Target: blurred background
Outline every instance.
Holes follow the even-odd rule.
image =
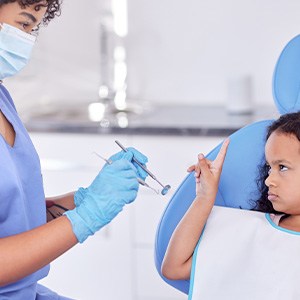
[[[286,43],[299,32],[299,2],[295,0],[238,1],[238,0],[187,1],[169,0],[159,1],[127,0],[92,0],[87,4],[79,0],[64,0],[62,15],[41,31],[30,65],[17,77],[6,81],[19,107],[42,104],[68,102],[72,103],[97,101],[99,97],[99,86],[107,84],[114,89],[114,65],[117,61],[126,63],[127,100],[139,103],[201,105],[226,105],[228,90],[232,84],[240,85],[247,78],[251,91],[254,104],[273,104],[271,82],[273,69],[280,52]]]
[[[113,64],[119,59],[127,63],[127,99],[140,103],[146,102],[169,104],[225,105],[230,84],[235,80],[236,86],[248,77],[254,103],[273,104],[271,82],[273,69],[281,49],[290,39],[299,33],[299,2],[295,0],[238,1],[238,0],[187,1],[167,0],[163,1],[123,0],[106,1],[94,0],[87,4],[79,0],[64,0],[62,15],[51,23],[48,28],[42,29],[30,65],[18,76],[6,82],[19,106],[29,106],[54,102],[89,102],[99,100],[99,87],[103,84],[111,84]],[[111,7],[115,3],[115,12]]]

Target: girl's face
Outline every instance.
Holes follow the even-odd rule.
[[[16,0],[16,2],[5,4],[0,7],[0,23],[5,23],[12,26],[16,27],[21,30],[25,32],[30,33],[37,25],[41,23],[45,13],[46,13],[47,7],[41,7],[37,12],[34,8],[44,2],[42,1],[37,4],[34,4],[22,9]]]
[[[274,131],[270,136],[266,143],[265,150],[266,160],[269,167],[269,175],[265,181],[265,183],[269,189],[268,198],[272,203],[275,210],[278,211],[293,215],[300,215],[300,143],[296,136],[292,134],[287,134]]]

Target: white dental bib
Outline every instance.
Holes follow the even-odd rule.
[[[300,233],[284,229],[274,224],[268,214],[252,211],[214,206],[194,253],[190,282],[189,300],[299,300],[300,296]]]

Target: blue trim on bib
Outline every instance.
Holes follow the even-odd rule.
[[[271,225],[276,229],[290,234],[296,235],[300,235],[300,232],[295,231],[287,229],[286,229],[275,224],[271,218],[269,213],[267,213],[265,214],[266,218]]]
[[[195,273],[196,263],[198,251],[199,246],[201,242],[205,229],[206,225],[205,225],[202,232],[196,247],[195,248],[192,261],[191,273],[189,289],[188,300],[192,300],[192,297],[191,299],[193,292],[194,283]]]

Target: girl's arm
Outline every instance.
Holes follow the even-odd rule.
[[[171,280],[189,279],[191,270],[192,260],[192,256],[195,248],[214,203],[214,199],[201,199],[200,197],[196,197],[194,201],[176,228],[169,243],[162,265],[162,275]]]
[[[210,213],[214,204],[218,188],[218,185],[223,165],[229,142],[229,139],[226,139],[223,144],[217,157],[214,161],[208,161],[201,153],[198,157],[198,164],[189,168],[188,171],[195,171],[196,185],[196,197],[188,210],[174,231],[169,243],[162,265],[162,275],[171,280],[189,279],[191,270],[192,260],[193,253]]]
[[[71,224],[67,217],[64,216],[32,230],[19,234],[5,238],[0,239],[0,286],[4,286],[14,282],[32,273],[45,266],[71,248],[78,242],[76,237],[73,232]]]

